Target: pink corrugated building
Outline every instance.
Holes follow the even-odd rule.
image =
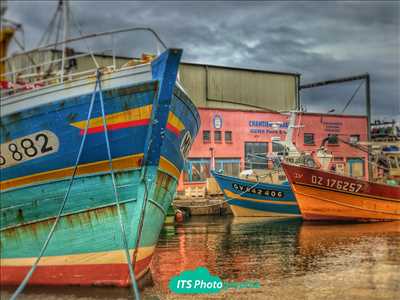
[[[249,168],[265,168],[265,160],[258,156],[273,156],[281,150],[281,146],[276,142],[285,140],[289,121],[289,115],[272,112],[199,108],[202,123],[200,131],[189,154],[185,170],[181,177],[178,191],[189,185],[200,185],[205,184],[206,178],[210,177],[209,170],[213,167],[217,169],[223,169],[225,174],[237,176],[240,171]],[[325,143],[325,147],[334,156],[330,168],[358,177],[368,177],[367,153],[347,144],[358,141],[367,141],[367,118],[363,116],[341,115],[310,113],[299,113],[296,117],[296,127],[293,132],[293,143],[299,151],[303,151],[312,154],[320,147],[324,139],[330,135],[337,135],[339,142],[335,144]]]

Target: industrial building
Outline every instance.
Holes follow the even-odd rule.
[[[277,142],[285,140],[288,127],[288,115],[274,112],[252,111],[233,109],[221,109],[199,108],[202,123],[200,131],[190,152],[180,185],[180,190],[189,185],[205,185],[207,179],[210,175],[210,168],[221,169],[228,175],[238,176],[240,171],[249,168],[265,168],[265,162],[268,157],[274,158],[282,150],[282,146]],[[342,174],[366,178],[368,174],[368,167],[366,163],[368,156],[366,152],[354,148],[349,144],[368,140],[367,127],[367,118],[363,116],[349,116],[311,113],[299,113],[296,118],[296,124],[302,124],[299,128],[295,128],[293,134],[293,143],[300,152],[315,153],[321,145],[323,140],[330,135],[337,135],[343,142],[325,144],[325,148],[334,156],[331,164],[331,168]],[[257,160],[256,156],[263,156],[266,158]]]
[[[300,104],[299,90],[300,74],[193,64],[181,64],[180,79],[197,106],[201,117],[201,128],[187,159],[187,163],[179,184],[178,191],[184,190],[186,186],[204,186],[212,168],[222,169],[226,175],[238,176],[240,171],[251,168],[265,168],[269,157],[274,157],[282,150],[282,146],[277,142],[286,140],[289,118],[288,111],[299,110]],[[307,113],[297,113],[296,124],[302,124],[293,131],[293,143],[300,152],[313,153],[321,146],[322,141],[330,135],[336,135],[345,143],[325,144],[325,148],[334,156],[330,167],[340,173],[358,177],[368,178],[367,153],[350,146],[351,143],[368,140],[368,126],[367,117],[359,116]],[[256,155],[265,157],[257,162]]]

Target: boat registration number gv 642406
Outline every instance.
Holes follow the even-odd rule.
[[[312,183],[318,185],[336,189],[339,190],[351,192],[359,192],[362,187],[362,184],[354,183],[349,182],[345,180],[337,180],[333,178],[324,178],[320,176],[318,176],[312,175],[311,179]]]
[[[27,161],[48,155],[57,152],[59,147],[59,141],[57,136],[52,132],[47,130],[36,132],[36,133],[12,140],[12,141],[0,145],[0,167],[1,169],[16,165]]]
[[[233,183],[232,185],[233,189],[234,189],[241,192],[249,193],[259,195],[268,196],[273,197],[280,198],[284,197],[284,193],[280,191],[271,190],[242,185],[241,184]]]

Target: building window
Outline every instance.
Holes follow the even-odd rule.
[[[225,143],[232,143],[232,131],[225,131]]]
[[[400,165],[398,167],[397,163],[396,158],[395,156],[388,156],[388,159],[390,163],[391,168],[394,169],[398,169]]]
[[[304,133],[304,144],[307,145],[315,145],[314,134],[312,133]]]
[[[349,176],[361,178],[364,177],[365,173],[364,172],[364,159],[362,158],[348,158],[347,161],[347,168],[348,174]]]
[[[189,182],[202,182],[206,181],[206,179],[210,177],[210,159],[188,159],[186,162],[184,172],[183,171],[184,177],[184,181]]]
[[[223,170],[223,174],[225,175],[232,176],[239,176],[240,168],[240,159],[216,159],[215,162],[215,169],[218,171]]]
[[[355,144],[359,142],[360,140],[360,135],[350,135],[349,141],[351,144]]]
[[[245,142],[245,169],[266,169],[267,164],[267,160],[268,144],[267,142]]]
[[[214,142],[217,143],[221,143],[222,141],[222,132],[220,131],[214,131]]]
[[[283,155],[285,148],[280,142],[281,141],[280,137],[273,137],[271,138],[272,144],[272,152],[275,153],[279,153]]]
[[[211,141],[211,132],[208,130],[203,130],[203,143],[210,143]]]
[[[339,141],[338,136],[337,134],[328,134],[328,144],[331,145],[338,145]]]

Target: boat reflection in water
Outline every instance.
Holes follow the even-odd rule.
[[[271,299],[316,299],[347,294],[355,297],[374,296],[391,299],[400,292],[400,288],[396,280],[400,274],[399,268],[400,262],[398,251],[400,244],[400,222],[356,224],[318,224],[303,222],[298,218],[222,218],[196,217],[176,227],[176,236],[161,236],[152,267],[154,286],[145,290],[146,294],[168,294],[174,299],[173,295],[168,290],[168,282],[174,276],[185,270],[194,269],[199,266],[207,267],[211,274],[219,276],[223,281],[257,281],[262,286],[258,289],[229,290],[222,292],[221,296],[228,297],[235,295],[257,299],[265,299],[265,295],[269,295]]]
[[[331,223],[319,223],[303,222],[299,234],[299,249],[301,255],[318,255],[316,254],[326,255],[330,250],[344,249],[348,246],[354,246],[358,243],[363,243],[370,239],[384,237],[389,237],[400,240],[400,221],[394,221],[392,222],[382,222],[359,224],[354,223],[346,224],[339,224],[333,225],[333,229]]]

